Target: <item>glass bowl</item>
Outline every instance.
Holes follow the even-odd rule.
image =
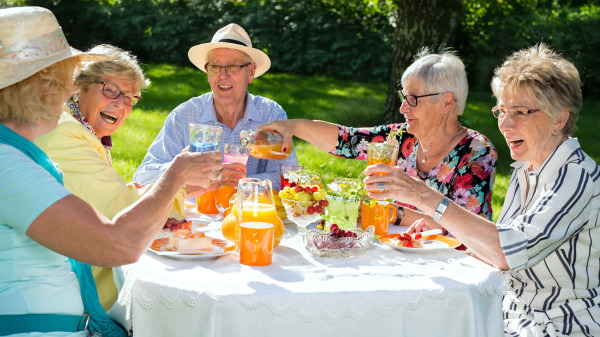
[[[306,227],[310,224],[315,222],[321,218],[321,214],[315,212],[311,214],[308,213],[307,208],[310,206],[316,207],[320,202],[315,200],[307,201],[299,201],[288,199],[281,199],[283,205],[286,211],[287,219],[293,222],[300,227]]]
[[[373,226],[370,226],[365,229],[355,228],[345,230],[356,233],[357,237],[348,237],[336,238],[328,232],[324,232],[314,229],[307,229],[300,227],[299,232],[303,237],[304,245],[308,252],[317,257],[346,257],[359,256],[364,254],[372,247],[374,240],[374,232],[375,230]]]

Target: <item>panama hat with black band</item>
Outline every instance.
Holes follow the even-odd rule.
[[[231,23],[217,31],[213,37],[210,43],[199,44],[189,49],[188,56],[191,62],[202,71],[206,72],[205,65],[207,61],[206,56],[211,50],[219,48],[225,48],[238,50],[247,54],[256,64],[254,79],[265,73],[271,67],[271,62],[267,54],[260,50],[252,47],[252,43],[249,36],[243,28],[235,23]]]

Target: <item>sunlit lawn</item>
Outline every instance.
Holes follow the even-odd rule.
[[[289,118],[319,119],[351,126],[371,126],[376,124],[384,108],[386,87],[386,83],[372,83],[338,80],[329,78],[267,73],[254,81],[248,89],[251,93],[268,97],[278,102],[286,111]],[[126,181],[130,181],[136,168],[141,162],[148,148],[160,130],[167,115],[175,107],[190,98],[210,91],[205,74],[195,68],[166,65],[149,65],[144,68],[152,83],[148,91],[143,94],[143,98],[119,131],[114,134],[112,155],[115,167]],[[510,172],[510,155],[497,126],[497,121],[491,116],[490,109],[495,103],[490,92],[470,92],[465,113],[460,117],[463,124],[484,134],[493,142],[499,154],[499,160],[493,197],[494,219],[496,219],[502,206]],[[311,145],[299,140],[294,140],[299,162],[311,170],[320,171],[328,178],[339,176],[358,176],[366,166],[366,162],[337,158],[322,152]],[[600,145],[597,141],[597,127],[600,123],[600,103],[596,102],[586,101],[579,120],[576,135],[582,144],[584,150],[594,158],[596,162],[600,162]],[[401,120],[400,113],[397,121]]]

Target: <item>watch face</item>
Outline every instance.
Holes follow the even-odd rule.
[[[400,225],[400,224],[402,220],[405,215],[405,212],[403,207],[401,206],[397,206],[397,214],[396,219],[394,223],[396,225]]]

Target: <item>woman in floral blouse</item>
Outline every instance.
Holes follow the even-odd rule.
[[[440,54],[432,54],[425,48],[418,56],[417,60],[404,72],[402,79],[403,90],[399,93],[403,102],[400,111],[406,119],[406,123],[364,128],[352,128],[322,121],[304,120],[298,119],[272,122],[259,127],[265,129],[275,130],[284,135],[284,144],[290,144],[294,135],[309,142],[322,150],[340,157],[367,160],[367,144],[371,142],[383,142],[390,134],[397,139],[400,145],[398,165],[411,176],[418,178],[470,211],[491,220],[492,214],[491,197],[497,159],[497,153],[490,141],[483,135],[460,125],[458,118],[464,111],[468,88],[464,64],[454,53],[446,51]],[[432,224],[432,218],[410,206],[399,210],[398,214],[402,225],[409,225],[421,218]]]

